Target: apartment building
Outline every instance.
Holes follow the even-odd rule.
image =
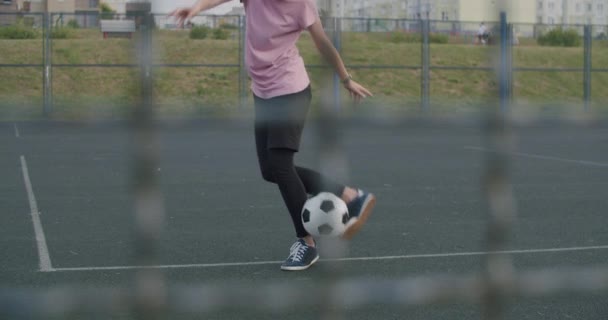
[[[93,13],[97,14],[98,10],[98,0],[48,0],[48,3],[42,0],[0,0],[0,12],[12,12],[22,14],[45,12],[46,6],[48,6],[48,12],[53,13],[84,14],[88,14]],[[15,16],[5,16],[5,19],[0,19],[0,24],[10,24],[9,21],[15,21]],[[34,24],[41,25],[41,20],[39,16],[30,15],[36,18]],[[84,26],[87,26],[86,22],[91,19],[84,18],[82,22],[85,22]],[[61,24],[63,18],[59,16],[58,20]],[[66,19],[71,19],[74,17],[66,17]],[[94,18],[92,22],[97,22]]]
[[[606,25],[608,22],[608,0],[536,0],[536,11],[537,13],[536,22],[544,24],[568,25],[577,24],[587,24]]]
[[[8,1],[1,0],[0,3],[0,26],[9,25],[13,24],[16,20],[16,16],[9,14],[12,13],[20,12],[17,1],[7,0]]]
[[[336,17],[361,18],[368,18],[372,17],[379,18],[391,18],[396,19],[403,18],[407,18],[408,1],[409,3],[413,0],[317,0],[317,5],[325,14]]]
[[[490,21],[497,21],[499,17],[499,11],[503,10],[507,11],[510,21],[532,24],[538,22],[537,15],[537,6],[533,0],[414,0],[317,0],[319,8],[332,16],[347,17],[365,17],[405,19],[426,19],[448,21],[469,21],[473,22]],[[587,1],[604,2],[608,0],[586,0]],[[542,1],[562,1],[560,0],[538,0]],[[567,0],[584,2],[585,0]]]
[[[511,0],[507,1],[493,0],[415,0],[410,2],[408,11],[409,17],[413,19],[417,18],[446,21],[468,21],[472,22],[491,21],[499,21],[499,11],[506,11],[510,21],[521,23],[535,23],[536,19],[534,2],[529,0]]]
[[[117,14],[121,15],[126,13],[126,5],[127,1],[125,0],[102,0],[102,2],[108,4]]]
[[[82,13],[99,12],[99,0],[48,0],[48,11],[51,13]],[[45,6],[46,4],[44,0],[0,0],[0,12],[3,12],[2,8],[7,5],[17,12],[45,12]]]

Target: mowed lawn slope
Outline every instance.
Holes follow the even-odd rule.
[[[54,115],[58,117],[105,116],[123,116],[128,113],[129,106],[136,104],[138,95],[141,91],[137,48],[137,39],[102,39],[101,33],[95,30],[73,30],[70,39],[56,39],[52,41],[52,86]],[[230,111],[240,104],[239,76],[240,46],[237,33],[227,40],[190,40],[187,31],[155,31],[153,53],[155,63],[173,65],[154,69],[154,96],[161,114],[172,116],[187,116]],[[368,101],[373,104],[408,109],[419,108],[421,89],[421,47],[420,43],[393,43],[388,33],[343,33],[341,53],[355,79],[369,88],[376,96]],[[494,68],[498,58],[496,48],[489,46],[475,46],[465,39],[453,37],[448,44],[432,44],[430,49],[432,70],[430,87],[432,104],[442,106],[443,110],[475,106],[496,95],[497,87],[495,76],[491,70],[447,70],[442,67]],[[554,103],[580,105],[583,98],[583,72],[517,71],[514,75],[514,100],[522,104],[550,104]],[[41,112],[43,86],[41,66],[26,67],[2,67],[0,81],[0,96],[3,102],[0,117],[5,119],[40,116]],[[515,68],[583,68],[583,48],[539,47],[532,41],[522,41],[523,45],[513,48],[513,63]],[[43,60],[43,39],[25,40],[0,40],[0,64],[41,64]],[[298,45],[309,68],[314,90],[332,87],[330,70],[325,67],[308,34],[304,34]],[[595,105],[600,109],[608,94],[608,72],[594,72],[592,78],[592,97]],[[595,41],[592,55],[593,68],[602,68],[608,65],[608,47],[605,42]],[[222,67],[197,67],[192,64],[214,64]],[[252,100],[247,85],[247,98]],[[346,92],[342,89],[342,95],[347,98]]]

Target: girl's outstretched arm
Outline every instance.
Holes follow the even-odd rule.
[[[372,96],[372,93],[364,87],[351,79],[338,52],[326,34],[319,18],[317,18],[316,22],[311,25],[308,30],[317,48],[321,54],[335,70],[337,72],[345,87],[350,93],[355,100],[355,102],[359,102],[363,98]]]
[[[184,22],[188,22],[190,20],[200,12],[206,10],[213,8],[221,4],[232,0],[198,0],[192,7],[188,8],[180,8],[176,9],[169,14],[170,17],[176,18],[179,26],[183,26]]]

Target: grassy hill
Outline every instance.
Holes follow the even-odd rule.
[[[139,70],[135,68],[101,66],[97,67],[82,67],[64,66],[71,64],[115,64],[128,65],[137,63],[136,40],[122,39],[102,39],[100,32],[93,30],[72,30],[69,39],[55,39],[52,43],[53,72],[52,87],[55,117],[105,116],[123,116],[131,104],[136,103],[139,90]],[[369,88],[375,95],[368,103],[398,109],[417,110],[420,102],[420,71],[406,68],[391,68],[387,66],[416,67],[421,65],[421,46],[417,43],[392,43],[388,34],[346,33],[343,38],[341,52],[355,79]],[[239,71],[237,67],[163,67],[155,70],[154,96],[161,114],[170,116],[199,115],[211,112],[233,112],[239,103]],[[190,40],[186,31],[155,31],[154,62],[161,64],[239,64],[239,37],[227,40]],[[431,102],[437,110],[451,111],[478,105],[496,95],[496,81],[492,72],[480,70],[435,70],[431,71]],[[514,100],[520,104],[531,105],[571,104],[580,108],[583,94],[583,72],[516,72],[514,76]],[[2,101],[0,119],[40,116],[42,99],[42,69],[38,67],[17,68],[1,67],[0,94]],[[496,48],[474,45],[465,39],[455,37],[447,44],[432,44],[431,49],[432,67],[492,67],[496,61]],[[521,40],[522,45],[514,48],[514,67],[583,68],[583,48],[566,48],[540,47],[525,38]],[[30,40],[0,40],[0,64],[39,64],[43,61],[42,42],[41,38]],[[593,100],[599,108],[608,97],[608,73],[594,72],[592,90]],[[304,34],[298,45],[302,55],[308,65],[323,65],[308,34]],[[328,69],[310,67],[309,71],[313,84],[313,90],[318,93],[322,88],[332,88]],[[592,52],[594,68],[601,68],[608,65],[608,44],[597,41]],[[361,66],[383,66],[380,68],[365,68]],[[343,89],[344,99],[349,99]]]

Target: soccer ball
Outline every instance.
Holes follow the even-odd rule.
[[[346,225],[349,219],[348,208],[343,200],[331,193],[323,192],[307,200],[302,210],[302,220],[305,230],[314,237],[337,237],[342,235],[346,229]]]

